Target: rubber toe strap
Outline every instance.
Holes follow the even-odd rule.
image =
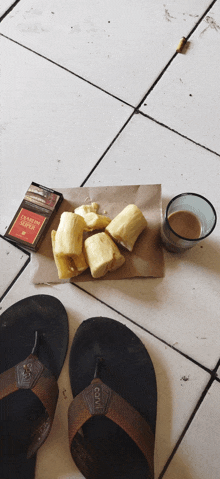
[[[34,455],[46,439],[51,429],[56,407],[58,395],[58,387],[56,379],[44,365],[40,362],[36,356],[30,354],[26,359],[8,370],[0,374],[0,400],[20,389],[31,389],[36,396],[38,397],[45,407],[48,416],[43,418],[41,422],[34,434],[32,442],[28,450],[27,456],[28,458]]]
[[[96,415],[104,415],[110,419],[123,429],[133,440],[141,450],[147,460],[152,477],[153,477],[154,465],[154,449],[155,439],[149,425],[136,409],[120,396],[103,383],[100,379],[95,378],[87,388],[74,398],[69,408],[68,418],[69,422],[69,438],[70,448],[74,437],[79,430],[87,420]]]

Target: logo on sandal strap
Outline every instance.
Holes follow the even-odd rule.
[[[83,395],[84,399],[88,406],[89,410],[92,415],[105,415],[108,409],[109,404],[111,396],[111,389],[100,381],[98,380],[93,380],[95,381],[91,383],[89,387],[88,387],[83,391]]]
[[[19,363],[16,367],[16,377],[17,387],[21,389],[30,389],[34,387],[38,380],[41,375],[44,368],[42,364],[38,359],[33,356],[29,356],[26,360]]]

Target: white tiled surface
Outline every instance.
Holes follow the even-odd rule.
[[[28,187],[32,181],[45,185],[53,185],[54,189],[62,185],[68,187],[79,186],[131,114],[133,110],[129,107],[111,97],[44,59],[2,37],[1,42],[2,46],[1,61],[1,105],[2,127],[1,143],[2,157],[2,178],[0,198],[3,205],[8,205],[8,194],[11,199],[9,207],[4,208],[1,220],[7,225],[8,220],[5,214],[13,217],[17,209],[17,196],[21,202]],[[16,180],[21,177],[25,189],[21,190],[21,181]]]
[[[220,103],[218,70],[219,0],[215,4],[191,36],[189,47],[184,54],[173,56],[179,39],[188,35],[205,12],[211,1],[182,2],[173,0],[167,4],[161,1],[153,4],[139,0],[130,2],[111,0],[103,5],[98,1],[65,2],[65,8],[59,1],[21,0],[1,24],[1,110],[1,211],[0,234],[4,233],[31,181],[39,182],[55,189],[84,185],[91,186],[162,183],[163,207],[177,193],[191,190],[206,196],[215,206],[219,218],[220,212],[219,175],[220,171],[219,156],[209,150],[220,153],[218,136]],[[70,324],[70,343],[76,329],[83,320],[94,315],[106,315],[127,324],[141,338],[151,354],[157,375],[159,395],[155,466],[155,478],[177,479],[218,479],[220,471],[218,402],[220,383],[215,380],[205,397],[164,475],[162,471],[210,379],[209,371],[217,366],[220,356],[219,323],[220,227],[219,221],[211,237],[181,257],[165,252],[165,278],[110,282],[81,283],[82,289],[73,285],[35,286],[30,282],[31,262],[1,302],[2,311],[23,297],[40,293],[52,294],[62,301],[67,310]],[[72,461],[67,445],[67,406],[72,401],[67,370],[68,356],[60,380],[60,397],[52,432],[39,452],[36,479],[77,479],[82,477]],[[166,71],[143,103],[141,113],[130,116],[171,58],[173,58]],[[17,274],[18,265],[6,264],[11,282]],[[1,270],[3,289],[8,284]],[[7,10],[11,2],[3,2],[1,8]],[[155,121],[145,117],[142,113],[149,114]],[[91,172],[100,159],[98,166]]]
[[[10,286],[14,279],[20,272],[29,259],[29,255],[22,251],[18,248],[10,243],[2,237],[0,237],[0,262],[1,266],[0,289],[0,298],[2,298],[6,291]]]
[[[220,91],[219,85],[220,71],[220,64],[218,52],[219,46],[220,24],[220,4],[218,1],[204,18],[200,25],[189,39],[188,48],[184,50],[184,54],[178,54],[161,80],[142,104],[141,111],[198,143],[216,152],[220,155],[219,115]]]
[[[6,35],[49,58],[121,99],[134,105],[139,102],[175,52],[179,39],[183,36],[187,36],[210,3],[208,0],[183,1],[178,0],[167,3],[163,0],[157,0],[156,4],[139,0],[128,2],[124,0],[117,1],[108,0],[103,3],[98,0],[84,0],[78,3],[69,1],[64,4],[57,0],[49,0],[45,4],[44,0],[22,0],[4,22],[0,30]]]
[[[214,381],[203,402],[185,436],[174,458],[163,477],[166,479],[192,479],[219,479],[219,435],[216,431],[216,425],[220,420],[219,406],[220,384]],[[204,457],[210,458],[205,462]],[[195,443],[198,446],[195,448]]]

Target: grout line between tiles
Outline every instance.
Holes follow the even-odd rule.
[[[0,236],[0,237],[4,239],[7,242],[27,255],[27,259],[23,266],[22,266],[20,270],[14,278],[3,294],[0,298],[0,304],[2,301],[15,283],[27,266],[30,263],[31,259],[31,254],[16,244],[10,241],[6,238],[1,235]]]
[[[18,45],[45,60],[58,67],[85,82],[113,98],[128,106],[132,108],[134,108],[134,106],[133,106],[124,100],[123,100],[97,85],[87,79],[72,71],[60,64],[49,58],[30,48],[11,38],[7,36],[0,32],[0,36]]]
[[[138,323],[130,318],[126,315],[122,313],[118,310],[102,300],[98,298],[94,295],[83,288],[76,283],[70,283],[90,296],[95,299],[102,304],[106,306],[110,309],[126,319],[130,322],[149,334],[170,348],[174,350],[188,360],[194,363],[194,364],[208,373],[214,378],[212,379],[216,379],[216,374],[217,366],[212,370],[211,370],[181,351],[167,342]],[[220,359],[219,362],[220,364]]]
[[[220,358],[216,366],[216,375],[217,373],[217,372],[220,366]],[[220,382],[220,377],[218,377],[217,374],[215,379],[219,382]]]
[[[162,71],[151,86],[148,91],[143,98],[139,103],[136,108],[137,109],[139,109],[148,96],[150,94],[157,84],[169,67],[178,54],[178,52],[175,52],[171,58],[165,66]],[[187,42],[191,36],[197,28],[209,11],[217,1],[218,0],[213,0],[211,4],[207,8],[198,21],[194,26],[190,32],[185,38]]]
[[[130,121],[132,118],[135,113],[136,115],[136,113],[134,110],[128,119],[121,128],[117,134],[113,139],[107,148],[96,163],[90,171],[89,173],[81,184],[80,187],[83,187],[87,181],[93,173],[104,157],[109,150],[115,142],[124,129]]]
[[[130,117],[124,125],[100,158],[94,166],[90,172],[80,186],[84,186],[87,181],[100,163],[108,151],[111,147],[132,118],[134,114],[141,114],[149,119],[173,132],[197,145],[218,156],[220,156],[218,153],[201,144],[200,144],[184,135],[177,131],[162,123],[161,123],[148,115],[138,110],[142,104],[157,84],[175,58],[179,53],[175,52],[162,71],[148,91],[136,107],[134,107],[128,103],[126,104],[130,106],[135,109]],[[203,14],[187,36],[185,40],[188,40],[202,21],[209,11],[218,0],[213,0],[212,2]],[[109,94],[106,90],[105,93]]]
[[[157,479],[162,479],[170,464],[180,445],[182,441],[198,411],[209,390],[216,378],[212,377],[211,377],[208,383],[200,397],[191,415],[186,424],[172,452],[162,470]]]
[[[185,139],[202,148],[220,157],[220,154],[201,144],[197,142],[175,130],[165,124],[162,123],[150,116],[135,108],[134,110],[128,119],[122,127],[118,133],[106,149],[102,155],[93,167],[89,173],[79,187],[83,187],[88,180],[101,162],[102,160],[123,131],[124,129],[131,120],[135,114],[140,114],[145,117],[159,125],[167,129],[173,133],[178,135]]]
[[[176,51],[163,69],[162,71],[151,86],[148,91],[144,96],[137,106],[136,109],[137,111],[141,106],[142,104],[146,99],[151,92],[155,87],[164,74],[167,70],[174,59],[178,54]]]
[[[79,187],[83,187],[91,176],[107,153],[123,131],[124,129],[131,120],[135,114],[140,114],[145,117],[159,125],[167,129],[173,133],[178,135],[196,145],[214,154],[220,158],[220,154],[213,150],[201,144],[177,131],[173,129],[167,125],[162,123],[150,116],[135,108],[134,110],[128,119],[122,127],[118,133],[106,149],[102,155],[93,167],[89,173]]]
[[[4,18],[9,14],[20,1],[21,0],[17,0],[6,10],[5,14],[4,12],[0,18],[0,24]]]
[[[151,120],[161,126],[176,134],[202,148],[220,157],[220,154],[213,150],[199,143],[192,139],[173,129],[167,125],[146,114],[141,111],[138,112],[138,113],[147,118]]]
[[[188,40],[192,35],[197,28],[199,24],[203,21],[204,18],[207,14],[217,1],[218,0],[213,0],[209,6],[205,11],[198,21],[194,26],[188,35],[187,35],[186,39],[188,42]]]

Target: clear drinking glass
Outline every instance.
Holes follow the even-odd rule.
[[[192,193],[182,193],[173,198],[168,204],[166,210],[162,228],[162,240],[166,249],[172,252],[182,252],[192,247],[199,242],[210,235],[214,229],[217,221],[217,217],[216,212],[212,204],[204,197],[198,194]]]

